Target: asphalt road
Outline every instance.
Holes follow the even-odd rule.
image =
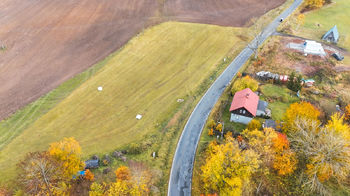
[[[200,137],[202,131],[208,117],[213,107],[223,92],[227,85],[229,85],[232,79],[253,53],[253,51],[247,47],[241,52],[212,85],[205,94],[195,108],[190,117],[183,131],[177,146],[172,165],[168,188],[168,196],[187,196],[191,195],[191,190],[193,166],[196,150]],[[302,0],[295,0],[295,2],[279,16],[267,26],[263,32],[259,42],[262,43],[275,32],[280,23],[280,18],[287,18],[302,2]],[[255,38],[252,42],[258,42]]]

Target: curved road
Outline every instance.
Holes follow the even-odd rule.
[[[192,113],[183,131],[177,146],[172,165],[168,188],[168,196],[180,196],[184,195],[187,196],[191,195],[191,189],[193,166],[196,150],[202,130],[209,115],[213,107],[227,86],[238,71],[245,63],[253,53],[253,51],[247,47],[246,47],[225,70],[212,85],[199,102]],[[302,2],[302,0],[295,0],[293,4],[265,28],[260,37],[259,43],[262,43],[275,32],[280,23],[280,18],[287,18]],[[254,39],[251,45],[254,46],[258,39]]]

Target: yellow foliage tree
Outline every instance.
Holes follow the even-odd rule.
[[[80,170],[83,169],[84,165],[80,158],[81,154],[81,148],[78,142],[73,138],[64,138],[64,140],[59,142],[56,142],[51,144],[48,152],[52,157],[61,163],[64,171],[64,176],[68,178],[70,178]]]
[[[216,124],[214,120],[212,119],[211,118],[208,122],[208,128],[215,128]]]
[[[132,184],[128,181],[121,180],[117,180],[117,181],[111,184],[109,190],[107,191],[107,195],[110,196],[124,196],[131,195],[131,188]]]
[[[253,172],[259,168],[259,162],[257,154],[251,150],[246,150],[242,151],[239,147],[237,141],[229,137],[223,145],[211,145],[209,155],[206,160],[206,162],[201,168],[202,173],[201,178],[203,182],[204,187],[208,193],[216,192],[222,195],[241,195],[243,187],[247,187],[249,184],[250,177]]]
[[[216,130],[220,132],[222,132],[223,126],[220,122],[216,127]]]
[[[107,186],[105,183],[100,184],[95,182],[91,184],[90,187],[89,196],[104,196],[106,192]]]
[[[306,0],[305,3],[305,7],[311,9],[316,9],[320,8],[324,5],[325,1],[326,0]]]
[[[303,14],[299,14],[297,18],[297,21],[298,25],[303,25],[305,22],[305,15]]]
[[[237,92],[244,89],[249,88],[254,92],[255,91],[257,91],[258,87],[258,82],[249,76],[246,76],[242,78],[238,78],[234,83],[232,87],[231,92],[233,95]]]
[[[350,140],[350,128],[348,124],[344,123],[344,116],[342,116],[338,113],[336,113],[331,116],[331,120],[329,120],[326,126],[327,129],[329,130],[333,130],[337,133],[341,134],[345,139]]]
[[[299,103],[294,103],[290,105],[283,117],[284,123],[282,128],[285,133],[289,133],[294,131],[292,130],[295,130],[295,126],[294,124],[296,119],[300,119],[301,118],[310,120],[314,120],[318,121],[318,117],[320,116],[320,111],[311,104],[307,102],[301,102]]]
[[[261,125],[262,126],[259,120],[253,119],[250,123],[248,123],[247,128],[248,130],[252,130],[259,129],[257,130],[261,129]]]

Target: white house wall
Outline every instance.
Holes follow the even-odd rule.
[[[248,117],[235,114],[231,113],[231,116],[230,121],[233,122],[245,124],[247,124],[253,119],[249,117]]]

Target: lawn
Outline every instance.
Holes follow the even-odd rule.
[[[146,30],[131,40],[125,47],[113,54],[103,62],[102,68],[96,69],[96,73],[91,76],[87,74],[79,77],[77,81],[71,80],[72,84],[66,83],[60,90],[56,90],[57,94],[48,95],[35,102],[6,121],[2,122],[1,130],[2,136],[1,141],[3,145],[0,154],[0,181],[4,182],[15,176],[15,164],[28,152],[48,149],[49,143],[60,140],[66,137],[75,137],[80,143],[85,157],[97,153],[109,152],[131,142],[140,141],[148,133],[156,132],[158,125],[166,119],[170,119],[173,113],[181,103],[177,103],[177,99],[193,96],[199,88],[207,88],[201,84],[218,69],[218,65],[222,63],[224,57],[241,48],[243,43],[235,36],[242,33],[242,29],[209,25],[172,22],[167,22]],[[134,117],[138,114],[142,114],[143,118],[139,121]],[[101,92],[96,89],[100,86],[104,87]],[[41,106],[36,110],[34,106]],[[192,110],[185,110],[189,113]]]
[[[350,50],[350,5],[348,0],[333,0],[333,4],[327,5],[320,9],[306,13],[305,23],[303,27],[300,28],[298,35],[319,40],[320,40],[324,33],[325,33],[335,25],[337,25],[340,35],[340,39],[338,45],[347,49]],[[320,24],[320,27],[317,25]]]
[[[271,111],[272,119],[277,120],[282,120],[284,114],[289,105],[295,102],[299,101],[299,99],[296,95],[296,93],[288,89],[287,87],[283,86],[276,85],[270,84],[266,84],[260,87],[260,88],[263,95],[260,98],[269,102],[269,106],[267,107],[271,109]]]

